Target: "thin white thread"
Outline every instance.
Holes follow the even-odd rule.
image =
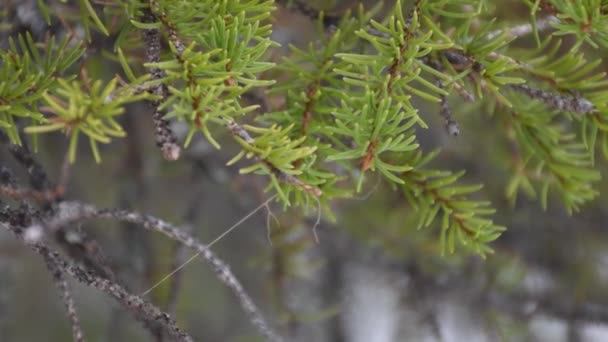
[[[261,209],[267,207],[270,202],[275,199],[277,195],[275,194],[242,218],[221,234],[206,246],[207,249],[210,249],[214,244],[218,242],[224,237],[239,226],[248,219]],[[186,261],[177,267],[160,280],[147,290],[140,294],[142,298],[164,282],[199,256],[202,252],[197,252]]]
[[[270,208],[271,207],[267,204],[266,206],[267,214],[266,222],[267,226],[266,225],[267,231],[267,239],[271,247],[272,246],[273,246],[272,242],[271,233],[271,227],[272,229],[271,223],[271,219],[274,219],[278,226],[280,226],[280,222],[276,216],[274,214]]]
[[[312,230],[314,238],[316,243],[319,244],[320,242],[317,232],[317,228],[320,224],[321,218],[321,204],[319,199],[317,198],[319,197],[314,197],[317,203],[317,218],[314,225],[313,226]]]
[[[377,191],[381,182],[381,177],[379,173],[378,173],[376,178],[376,182],[374,186],[368,192],[362,196],[358,197],[353,197],[352,200],[363,201],[367,200],[373,194]]]

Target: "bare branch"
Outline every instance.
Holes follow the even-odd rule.
[[[64,277],[64,273],[63,272],[48,254],[41,254],[44,258],[48,268],[59,291],[67,311],[67,316],[72,326],[73,341],[77,342],[81,342],[85,341],[84,336],[76,310],[74,302],[68,282]]]
[[[553,109],[564,111],[573,112],[580,115],[583,115],[592,111],[595,110],[595,106],[588,100],[582,97],[576,96],[575,98],[549,92],[523,84],[510,84],[511,88],[533,99],[541,101]]]
[[[506,31],[513,37],[522,37],[527,35],[533,32],[533,25],[530,23],[526,23],[514,26],[504,29],[492,31],[491,33],[487,35],[487,39],[491,39],[501,34]],[[543,31],[548,29],[552,27],[550,23],[558,23],[559,19],[553,15],[549,15],[538,19],[536,23],[536,28],[538,32]]]
[[[446,131],[453,136],[457,136],[460,134],[460,130],[458,122],[453,118],[452,113],[447,100],[447,96],[442,94],[440,97],[440,115],[444,118]],[[443,68],[439,62],[429,58],[426,63],[438,71],[443,72]],[[435,83],[440,89],[445,89],[445,86],[440,78],[436,77],[436,81]]]
[[[86,285],[97,289],[111,296],[138,318],[143,320],[147,323],[160,326],[171,337],[178,341],[190,342],[194,340],[185,332],[178,327],[173,319],[166,313],[160,310],[155,306],[141,297],[130,293],[123,287],[116,283],[98,276],[93,272],[72,264],[64,260],[59,253],[51,250],[44,244],[40,242],[34,242],[25,238],[25,231],[14,226],[3,223],[5,227],[14,234],[35,252],[44,257],[47,263],[52,263],[60,272],[70,275],[78,281]]]
[[[99,209],[91,205],[75,202],[62,202],[55,218],[43,224],[36,224],[29,227],[24,231],[24,237],[30,244],[40,241],[45,233],[54,231],[67,224],[74,223],[93,218],[102,218],[132,223],[142,227],[147,230],[158,232],[194,250],[201,255],[203,259],[211,265],[219,280],[234,293],[243,309],[258,332],[271,341],[282,341],[282,338],[271,329],[253,302],[227,264],[219,258],[206,246],[182,230],[169,223],[154,217],[124,210],[114,209]]]

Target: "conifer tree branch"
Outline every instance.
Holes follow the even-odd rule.
[[[170,39],[173,44],[176,48],[174,51],[174,56],[179,63],[187,70],[186,75],[186,82],[191,87],[196,87],[195,77],[189,70],[186,64],[186,61],[183,55],[184,49],[184,45],[174,24],[170,22],[167,15],[156,1],[150,0],[151,6],[154,10],[154,13],[168,30]],[[262,162],[275,177],[281,182],[301,189],[317,197],[322,195],[322,191],[317,187],[307,184],[296,177],[284,172],[278,167],[271,162],[262,158],[256,157],[256,160]],[[253,144],[254,140],[250,135],[231,118],[221,117],[229,131],[233,137],[239,137],[249,144]],[[197,114],[193,121],[196,126],[202,127],[202,117],[205,113],[205,108],[200,108],[200,99],[192,97],[192,110]],[[235,81],[231,76],[224,82],[228,85],[233,85]],[[220,97],[216,100],[220,102],[224,100]]]
[[[478,156],[484,170],[510,171],[506,197],[515,201],[519,191],[538,199],[544,209],[549,195],[562,197],[569,213],[600,194],[601,169],[594,159],[599,150],[608,158],[608,81],[600,69],[605,60],[589,49],[608,47],[606,27],[608,5],[594,6],[599,0],[528,0],[532,22],[513,26],[508,21],[492,21],[494,7],[477,0],[397,0],[389,14],[382,5],[342,15],[327,15],[304,0],[182,0],[135,0],[122,8],[99,3],[93,9],[87,0],[79,2],[88,6],[80,18],[92,48],[109,43],[96,38],[108,23],[119,56],[102,56],[108,61],[118,59],[129,81],[114,78],[104,90],[94,91],[104,81],[86,76],[107,73],[108,66],[81,64],[80,80],[72,65],[80,55],[72,41],[10,36],[3,44],[15,45],[0,53],[0,139],[3,129],[14,144],[20,141],[20,125],[32,122],[23,132],[37,134],[58,130],[69,135],[71,156],[77,155],[78,135],[87,137],[98,161],[97,144],[134,131],[119,119],[129,102],[148,100],[156,131],[155,139],[166,159],[177,159],[181,151],[168,120],[185,122],[185,149],[195,134],[202,133],[208,143],[219,149],[214,130],[239,144],[238,152],[227,165],[247,159],[241,173],[265,174],[285,205],[307,205],[312,196],[319,206],[317,226],[322,213],[333,214],[332,197],[353,197],[353,178],[357,178],[356,192],[367,186],[371,171],[402,192],[409,211],[403,228],[378,237],[387,248],[413,224],[419,228],[437,226],[438,230],[423,235],[439,237],[431,247],[454,253],[454,244],[482,257],[493,252],[490,247],[506,228],[494,224],[495,207],[478,197],[497,193],[492,185],[488,192],[479,192],[483,185],[461,185],[463,173],[425,168],[440,152],[426,152],[428,134],[418,140],[416,128],[428,126],[419,99],[434,102],[449,134],[459,134],[458,109],[452,101],[454,92],[491,118],[476,121],[477,134],[486,134],[486,126],[498,123],[498,129],[488,130],[498,147],[478,150],[492,157]],[[146,238],[151,230],[167,235],[179,250],[192,249],[212,266],[213,273],[237,298],[236,309],[269,341],[281,341],[227,265],[189,232],[154,217],[118,209],[101,209],[84,202],[62,202],[67,182],[54,186],[29,152],[10,145],[11,153],[30,175],[30,188],[21,188],[9,169],[0,164],[0,201],[10,198],[0,205],[0,225],[7,225],[19,238],[43,256],[66,305],[75,340],[84,339],[65,273],[110,294],[137,316],[159,341],[172,332],[175,339],[190,340],[167,315],[174,312],[176,286],[169,286],[166,314],[143,299],[156,286],[137,296],[115,278],[110,268],[86,239],[71,240],[72,233],[80,236],[80,227],[71,230],[69,224],[91,219],[105,219],[139,226]],[[277,2],[317,21],[318,34],[307,50],[296,47],[280,63],[267,53],[277,40],[289,40],[282,30],[283,18],[270,18]],[[506,296],[517,312],[527,310],[529,300],[544,307],[538,310],[573,321],[577,306],[566,300],[553,308],[542,297],[521,300]],[[44,245],[46,236],[83,250],[59,255]],[[268,109],[252,106],[252,89],[268,89]],[[120,48],[129,45],[134,33],[142,35],[144,51],[135,44],[124,56]],[[144,64],[148,73],[138,79],[128,65]],[[512,43],[518,37],[536,38],[537,46]],[[274,275],[278,284],[291,271],[286,267]],[[305,248],[307,244],[292,240],[284,249]],[[152,258],[146,260],[146,277],[154,274]],[[176,271],[189,262],[175,254]],[[238,118],[255,112],[254,125]],[[484,171],[476,176],[488,179],[494,176]],[[297,322],[297,312],[293,311],[288,323]],[[442,291],[429,280],[434,293]],[[281,231],[277,240],[292,233]],[[546,30],[542,43],[537,33]],[[91,25],[99,31],[90,36]],[[411,253],[428,253],[415,248]],[[49,14],[55,22],[55,8]],[[512,11],[523,14],[520,6]]]
[[[391,97],[393,93],[393,86],[395,82],[401,75],[399,68],[404,62],[403,57],[408,48],[409,40],[413,38],[415,34],[414,30],[411,27],[412,20],[419,10],[420,0],[416,0],[405,21],[404,34],[403,40],[398,48],[399,50],[398,54],[394,57],[392,63],[388,68],[388,78],[385,87],[388,97]],[[366,153],[362,158],[360,163],[362,172],[367,171],[371,166],[376,155],[376,151],[379,142],[377,138],[369,142]],[[377,91],[376,108],[380,105],[383,95],[382,91]],[[372,126],[372,131],[375,131],[376,122],[375,120]]]
[[[146,100],[149,107],[153,112],[152,117],[155,128],[155,137],[157,145],[161,149],[163,156],[166,160],[177,160],[181,153],[181,149],[173,132],[168,121],[164,117],[164,112],[159,107],[168,98],[168,90],[166,84],[160,84],[151,87],[150,92],[160,98],[152,100]],[[159,62],[162,48],[160,31],[157,29],[142,29],[142,36],[145,49],[145,58],[147,63]],[[143,13],[141,20],[145,23],[151,23],[155,22],[156,18],[151,8],[156,3],[152,0],[150,0],[149,7],[141,9]],[[158,80],[165,77],[165,73],[161,68],[153,67],[149,69],[153,80]]]
[[[588,100],[580,96],[572,98],[564,96],[560,94],[548,92],[525,85],[517,84],[509,84],[510,87],[532,98],[537,99],[555,109],[566,111],[570,111],[582,115],[594,110],[595,106]],[[461,69],[469,66],[478,71],[483,66],[473,59],[473,57],[466,55],[460,51],[452,49],[442,51],[442,55],[453,65],[458,69]],[[485,38],[489,40],[501,34],[506,30],[514,37],[519,37],[531,33],[533,29],[532,24],[523,24],[503,30],[496,30],[491,33]],[[543,30],[551,27],[551,24],[559,21],[556,16],[557,10],[549,3],[544,1],[540,3],[544,9],[549,10],[550,14],[537,21],[537,30]],[[321,14],[319,11],[296,0],[293,8],[312,19],[317,19]],[[504,58],[521,65],[525,65],[510,57],[494,52],[487,56],[493,59]],[[368,29],[368,33],[381,37],[389,37],[387,34],[374,29]],[[432,63],[430,59],[426,56],[421,59],[426,63],[437,69],[437,64]],[[332,17],[331,22],[339,22],[340,18],[339,16]],[[389,68],[389,75],[391,70],[395,71],[395,63]],[[415,3],[413,11],[417,8],[418,3]],[[464,95],[466,100],[472,97]],[[411,13],[407,20],[411,21]],[[457,90],[458,94],[462,94],[462,92]],[[329,30],[329,25],[325,27]],[[445,110],[441,111],[445,114]]]
[[[540,183],[540,201],[543,208],[547,207],[547,194],[550,186],[554,186],[561,192],[568,211],[577,210],[581,204],[594,198],[599,194],[592,183],[599,181],[601,177],[600,173],[592,167],[593,163],[588,153],[576,150],[579,144],[561,125],[550,125],[552,117],[559,114],[554,112],[547,113],[542,110],[534,109],[542,104],[527,104],[527,107],[516,101],[514,109],[506,110],[504,114],[509,121],[510,134],[514,136],[510,141],[516,171],[507,187],[507,196],[513,199],[519,188],[533,196],[536,192],[529,181]],[[547,139],[548,134],[558,138],[552,141]],[[547,122],[541,129],[539,122]]]
[[[436,189],[429,185],[428,180],[417,180],[415,172],[405,172],[402,177],[406,178],[423,193],[429,195],[435,202],[448,209],[447,214],[458,226],[463,232],[471,237],[474,237],[475,231],[467,225],[465,218],[459,215],[459,210],[454,206],[452,199],[443,195]]]
[[[317,187],[305,183],[297,178],[282,171],[268,161],[256,156],[256,160],[262,162],[277,179],[286,184],[294,186],[303,190],[308,193],[312,194],[313,196],[318,197],[322,195],[322,191]],[[225,118],[228,128],[233,136],[239,137],[249,144],[253,144],[254,140],[247,131],[237,124],[234,120]]]
[[[571,112],[581,115],[592,113],[596,110],[595,105],[587,99],[579,95],[572,97],[540,89],[524,84],[507,84],[510,88],[529,97],[540,101],[552,109]],[[465,55],[459,51],[455,50],[449,50],[443,54],[450,63],[456,68],[465,68],[470,65],[473,70],[479,70],[484,67],[472,57]],[[503,58],[525,67],[525,69],[529,69],[533,66],[527,66],[523,63],[517,61],[510,57],[500,55],[500,54],[493,52],[488,57],[495,59]]]
[[[257,307],[232,272],[227,264],[219,258],[206,246],[184,231],[169,223],[154,217],[124,210],[116,209],[99,209],[91,205],[78,202],[62,202],[56,216],[50,220],[32,225],[24,230],[24,238],[29,243],[39,243],[45,234],[55,231],[63,226],[91,219],[100,218],[132,223],[150,231],[156,231],[194,250],[207,262],[211,265],[218,279],[235,294],[241,307],[259,333],[270,341],[282,341],[281,337],[271,329]],[[136,296],[139,301],[144,300]],[[175,336],[175,330],[171,333]]]
[[[400,65],[404,62],[403,57],[402,57],[408,47],[409,41],[415,35],[415,31],[411,27],[411,23],[414,16],[419,10],[420,0],[416,0],[406,19],[405,26],[405,37],[403,38],[403,42],[399,48],[399,52],[398,57],[394,58],[393,62],[388,70],[389,78],[387,85],[387,91],[389,95],[392,93],[392,88],[395,81],[400,74],[399,69]]]

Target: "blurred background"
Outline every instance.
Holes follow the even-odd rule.
[[[520,196],[514,205],[506,199],[505,190],[510,174],[508,141],[497,133],[503,123],[480,105],[463,105],[458,97],[449,98],[462,133],[455,138],[446,134],[438,106],[419,101],[415,104],[431,128],[417,132],[424,150],[443,149],[435,164],[439,169],[466,170],[465,183],[485,183],[482,195],[498,209],[495,221],[509,228],[492,246],[496,253],[486,258],[457,254],[440,257],[437,223],[428,229],[414,230],[412,209],[403,196],[371,178],[358,198],[334,202],[335,224],[324,218],[317,230],[320,242],[315,243],[311,230],[315,220],[314,209],[308,215],[299,209],[285,211],[275,203],[269,205],[276,219],[261,210],[212,248],[225,260],[270,321],[290,341],[390,342],[395,341],[608,341],[608,213],[606,180],[599,185],[602,196],[571,217],[557,198],[551,198],[546,212],[537,201]],[[149,213],[184,227],[203,242],[210,242],[270,196],[263,192],[267,178],[238,174],[238,167],[224,166],[239,148],[227,137],[220,141],[224,149],[217,151],[199,134],[178,162],[165,162],[154,144],[152,124],[143,105],[131,105],[121,121],[129,135],[102,148],[103,163],[96,164],[85,145],[71,170],[66,197],[105,207],[121,207]],[[71,333],[58,292],[42,260],[5,231],[0,231],[0,341],[70,341]],[[179,324],[198,341],[261,341],[229,290],[224,288],[207,265],[197,260],[146,296],[173,315]],[[72,256],[78,256],[78,243],[94,243],[119,279],[134,293],[141,293],[191,255],[164,237],[124,224],[101,220],[76,227],[71,236],[58,236],[56,246]],[[86,337],[90,341],[148,341],[154,339],[142,325],[104,294],[70,280]],[[318,34],[310,18],[279,5],[274,15],[273,39],[283,45],[270,53],[273,60],[289,53],[288,44],[304,46]],[[2,1],[1,47],[7,47],[7,37],[28,30],[40,38],[47,30],[35,1]],[[66,138],[57,134],[42,137],[36,156],[54,183],[58,182],[67,144]],[[529,9],[522,1],[494,1],[485,17],[497,17],[499,23],[519,24],[527,21]],[[112,38],[102,38],[89,48],[86,65],[95,73],[113,76],[119,66],[104,63],[104,53],[112,51]],[[13,171],[20,184],[27,185],[27,172],[12,158],[6,143],[0,146],[0,166]],[[338,16],[361,1],[305,1],[310,6]],[[77,16],[75,2],[48,2]],[[535,46],[531,36],[516,42],[522,48]],[[174,130],[182,140],[187,128],[176,122]],[[50,32],[61,32],[61,24],[50,28]],[[607,169],[605,161],[598,161],[602,170]],[[368,8],[376,1],[363,1]],[[588,51],[593,56],[602,52]]]

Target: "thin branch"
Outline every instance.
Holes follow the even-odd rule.
[[[271,163],[256,156],[257,161],[263,162],[270,171],[279,181],[299,188],[313,195],[314,197],[318,197],[322,195],[322,191],[317,187],[305,183],[293,175],[287,174],[279,169]],[[230,130],[231,134],[240,138],[249,144],[254,144],[254,140],[245,129],[244,129],[233,120],[225,117],[229,131]]]
[[[453,119],[452,113],[447,100],[447,96],[442,94],[440,97],[440,115],[444,118],[446,131],[453,136],[457,136],[460,134],[460,130],[459,125],[457,121]],[[427,63],[438,71],[443,72],[443,68],[439,62],[434,60],[429,59]],[[436,77],[436,84],[440,89],[445,89],[445,86],[440,78]]]
[[[487,35],[487,39],[491,39],[501,34],[506,31],[512,36],[517,38],[525,36],[533,32],[533,25],[530,23],[526,23],[517,25],[504,29],[497,30],[493,31]],[[549,15],[542,18],[539,18],[536,23],[536,29],[540,32],[548,29],[552,27],[551,23],[558,23],[559,19],[553,15]]]
[[[445,122],[445,126],[446,130],[449,134],[453,136],[458,136],[460,133],[459,123],[455,120],[453,118],[451,110],[447,101],[447,96],[441,94],[440,99],[440,114],[443,118]],[[441,86],[443,84],[438,84]]]
[[[91,205],[78,202],[62,202],[55,218],[47,222],[30,226],[24,232],[24,237],[28,242],[33,243],[41,240],[45,232],[51,232],[67,224],[95,218],[102,218],[133,223],[147,230],[158,232],[196,251],[206,261],[211,265],[219,280],[223,283],[234,293],[243,309],[256,329],[270,341],[282,341],[281,337],[270,328],[256,306],[232,272],[227,264],[215,255],[210,249],[188,234],[169,223],[154,217],[124,210],[114,209],[98,209]]]
[[[579,115],[584,115],[596,111],[595,105],[590,101],[583,97],[578,95],[574,96],[568,96],[532,87],[525,84],[508,84],[507,86],[533,99],[539,100],[548,106],[553,109],[564,111],[573,112]],[[459,51],[454,50],[450,50],[443,53],[449,63],[462,68],[470,65],[473,70],[483,68],[483,66],[468,56]],[[517,64],[524,65],[507,56],[503,56],[493,52],[487,57],[496,58],[506,58]]]
[[[68,255],[77,262],[83,265],[86,270],[98,277],[105,279],[112,283],[116,282],[113,272],[104,257],[100,247],[94,240],[88,239],[84,233],[79,231],[78,234],[72,234],[71,238],[66,238],[66,231],[61,227],[55,231],[55,237],[62,247],[66,248]],[[20,201],[19,207],[14,209],[9,206],[3,206],[0,210],[0,223],[5,223],[12,227],[11,231],[22,238],[22,228],[30,226],[32,222],[41,220],[49,216],[44,216],[40,213],[26,201]],[[60,290],[64,300],[68,306],[69,317],[70,321],[74,322],[73,312],[70,308],[69,290],[66,288],[67,284],[63,284],[60,279],[55,282]],[[16,182],[10,171],[4,167],[0,167],[0,184],[7,184],[12,187],[16,187]],[[145,327],[153,332],[164,329],[157,322],[146,318],[145,316],[137,316],[137,318],[143,322]],[[49,265],[49,270],[57,280],[55,264],[47,258],[45,259]],[[55,208],[51,207],[48,213],[55,213]],[[76,327],[77,323],[73,323],[74,330]]]
[[[164,119],[164,112],[160,109],[160,105],[168,98],[168,88],[164,83],[151,87],[151,93],[158,96],[160,99],[146,101],[148,105],[153,111],[152,117],[155,128],[155,137],[157,145],[161,149],[163,156],[166,160],[177,160],[181,153],[181,149],[173,132],[170,127],[170,123]],[[145,29],[141,31],[145,49],[145,58],[147,63],[159,62],[162,48],[161,43],[160,31],[157,29]],[[150,8],[143,8],[141,21],[145,23],[152,23],[156,21],[156,17]],[[159,68],[153,67],[149,69],[153,80],[163,79],[165,75],[164,71]]]
[[[205,248],[209,249],[215,244],[221,240],[248,219],[261,209],[266,207],[277,195],[273,195],[273,196],[266,200],[266,201],[243,217],[237,222],[227,229],[221,234],[212,241],[207,244]],[[200,255],[199,251],[192,256],[176,267],[164,277],[141,294],[144,296],[150,292],[161,284],[168,279],[174,277],[180,270],[186,266]],[[177,243],[183,247],[185,245]]]
[[[0,142],[7,144],[14,159],[28,172],[29,182],[34,190],[18,188],[15,181],[1,182],[7,184],[0,184],[0,194],[21,201],[20,215],[30,220],[34,217],[42,215],[34,212],[27,200],[35,200],[44,203],[45,214],[52,214],[54,210],[53,204],[61,200],[68,184],[70,165],[67,152],[63,160],[59,184],[55,185],[50,181],[47,173],[44,168],[36,159],[24,140],[22,145],[11,144],[5,134],[0,131]],[[62,230],[57,230],[55,237],[72,259],[83,263],[97,272],[103,277],[114,280],[114,273],[105,258],[103,251],[96,241],[88,237],[82,232],[72,234],[70,238],[66,238],[66,232]],[[21,226],[28,226],[29,222]]]
[[[192,342],[193,340],[189,335],[178,327],[173,319],[166,313],[160,310],[155,306],[141,297],[130,293],[123,287],[116,283],[98,276],[93,272],[68,262],[63,259],[60,254],[49,249],[44,243],[28,240],[26,236],[27,229],[23,230],[14,226],[3,223],[4,226],[21,240],[34,251],[45,258],[46,261],[55,265],[60,272],[70,275],[78,281],[86,285],[97,289],[111,296],[138,318],[143,320],[148,323],[160,326],[166,333],[177,341]]]
[[[24,141],[22,145],[12,144],[4,132],[0,131],[0,141],[8,145],[8,149],[15,160],[24,167],[28,174],[30,181],[30,185],[37,190],[41,190],[51,188],[52,186],[44,169],[38,161],[33,156]]]
[[[41,254],[44,258],[48,268],[53,277],[55,284],[59,291],[67,311],[67,316],[72,326],[73,341],[77,342],[81,342],[85,341],[84,335],[82,330],[73,299],[71,294],[71,290],[67,281],[64,277],[64,274],[57,264],[55,264],[53,259],[48,256],[48,254]]]
[[[0,142],[4,144],[8,145],[8,149],[13,157],[28,173],[30,184],[34,190],[18,189],[12,186],[0,186],[0,194],[10,197],[17,200],[33,199],[38,201],[53,202],[61,198],[65,191],[65,182],[67,182],[67,170],[65,164],[62,168],[62,182],[57,186],[53,186],[48,177],[46,172],[40,163],[36,160],[24,140],[22,145],[12,144],[5,133],[0,130]]]
[[[175,48],[178,56],[181,56],[185,49],[185,45],[178,35],[177,30],[173,24],[169,21],[166,14],[162,9],[160,5],[157,1],[153,0],[149,0],[149,7],[153,15],[157,17],[163,24],[167,28],[169,39]]]
[[[533,99],[541,101],[553,109],[564,111],[573,112],[580,115],[583,115],[595,110],[595,106],[588,100],[579,96],[571,97],[553,93],[523,84],[510,84],[511,88]]]

